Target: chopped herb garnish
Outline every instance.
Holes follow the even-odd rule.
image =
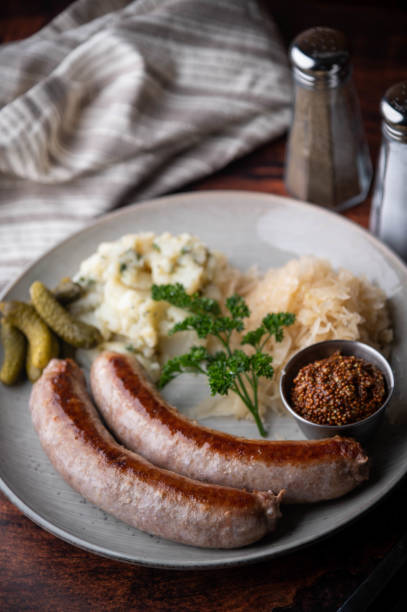
[[[226,308],[229,314],[225,316],[216,300],[202,296],[198,293],[189,295],[180,283],[152,286],[152,298],[157,301],[164,300],[175,306],[186,310],[191,314],[182,321],[174,325],[168,334],[171,335],[179,331],[194,330],[199,338],[204,339],[210,335],[214,336],[221,342],[223,349],[210,354],[204,346],[193,346],[188,353],[172,358],[163,366],[158,385],[161,388],[183,372],[201,373],[207,375],[211,394],[225,395],[230,391],[236,393],[251,412],[262,436],[267,435],[259,413],[258,390],[259,377],[273,378],[272,356],[263,352],[266,343],[273,336],[278,343],[283,339],[283,327],[293,324],[295,320],[295,315],[288,313],[269,314],[264,317],[260,326],[244,335],[240,345],[252,345],[254,353],[249,355],[240,349],[231,349],[231,337],[234,330],[240,332],[244,330],[243,320],[251,315],[249,309],[242,296],[234,295],[226,299]]]
[[[181,252],[182,256],[183,255],[187,254],[191,252],[191,249],[188,247],[182,247]]]
[[[85,287],[89,287],[95,284],[96,282],[96,280],[90,277],[89,278],[82,276],[80,276],[77,282],[79,283]]]
[[[159,252],[161,252],[161,248],[160,247],[157,243],[153,243],[152,246],[153,249]]]
[[[120,268],[119,266],[120,273],[124,272],[127,268],[127,263],[123,262],[121,263],[120,264]]]
[[[133,344],[129,344],[125,346],[125,349],[129,352],[135,353],[136,351],[136,350]]]

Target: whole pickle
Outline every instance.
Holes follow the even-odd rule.
[[[29,344],[28,348],[25,363],[25,367],[27,376],[30,382],[34,383],[40,377],[42,373],[42,369],[39,368],[33,365],[32,358],[32,352]]]
[[[29,380],[34,383],[42,374],[42,369],[38,368],[33,364],[32,359],[31,349],[29,344],[27,353],[25,367],[26,365],[26,372]],[[51,358],[56,358],[59,354],[59,344],[58,340],[55,335],[51,333],[52,345],[52,349]]]
[[[4,351],[4,358],[0,374],[0,381],[7,385],[14,385],[18,380],[24,367],[27,343],[23,333],[22,333],[5,318],[1,319],[1,339]]]
[[[35,281],[30,288],[30,294],[33,305],[42,318],[54,332],[66,342],[77,348],[91,348],[102,342],[102,336],[97,328],[75,319],[55,298],[50,290],[49,290],[39,281]]]
[[[56,300],[62,304],[68,304],[78,299],[82,296],[83,291],[81,285],[73,281],[68,277],[64,277],[52,291],[52,293]]]
[[[42,370],[48,363],[52,356],[52,338],[51,333],[47,326],[38,314],[33,306],[19,301],[12,301],[10,302],[4,302],[0,303],[0,309],[7,318],[9,322],[20,330],[26,337],[28,341],[31,354],[31,360],[34,366]]]

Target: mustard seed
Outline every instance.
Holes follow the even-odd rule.
[[[291,395],[291,400],[293,408],[300,416],[315,423],[331,425],[343,425],[360,421],[374,413],[384,401],[386,396],[386,387],[384,377],[380,369],[363,359],[353,356],[342,356],[337,351],[332,356],[309,364],[300,369],[294,380]]]

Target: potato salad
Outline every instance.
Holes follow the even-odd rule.
[[[189,294],[200,291],[217,298],[217,288],[213,283],[216,274],[227,265],[225,257],[219,253],[210,251],[199,239],[186,233],[175,236],[168,233],[159,235],[149,232],[123,236],[117,241],[101,243],[96,252],[81,263],[75,279],[85,290],[85,295],[71,306],[72,312],[83,320],[96,326],[101,332],[105,341],[104,346],[134,352],[153,376],[159,371],[159,353],[168,349],[168,330],[187,315],[183,310],[151,299],[151,288],[153,284],[181,283]],[[164,344],[160,346],[161,339]]]

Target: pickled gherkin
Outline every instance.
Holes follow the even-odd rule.
[[[19,301],[0,302],[0,310],[11,324],[19,329],[26,337],[28,341],[32,364],[37,368],[42,370],[48,363],[52,356],[52,336],[50,331],[33,306]]]
[[[27,375],[29,380],[34,383],[42,374],[42,369],[38,368],[33,364],[32,360],[32,356],[30,346],[29,347],[27,353],[25,364],[26,370]],[[59,344],[58,340],[55,335],[51,333],[52,343],[52,351],[51,358],[56,358],[59,354]]]
[[[25,361],[25,367],[27,376],[30,382],[34,383],[40,377],[42,373],[42,369],[37,367],[33,365],[32,360],[32,352],[29,345]]]
[[[39,281],[35,281],[30,288],[30,294],[33,305],[41,317],[54,332],[67,343],[77,348],[83,348],[87,349],[92,348],[102,341],[102,336],[97,328],[76,319],[59,303],[50,290],[49,290]]]
[[[1,339],[3,346],[4,354],[4,358],[0,373],[0,381],[4,384],[11,385],[15,384],[18,380],[24,367],[27,343],[23,333],[8,321],[5,317],[1,322]]]
[[[73,281],[68,277],[64,277],[52,291],[52,293],[56,300],[62,304],[68,304],[78,299],[82,296],[83,290],[81,286]]]

